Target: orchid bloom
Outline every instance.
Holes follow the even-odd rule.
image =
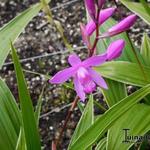
[[[68,61],[71,66],[71,67],[65,69],[57,73],[51,78],[49,82],[55,84],[53,83],[58,84],[62,83],[66,81],[71,77],[73,77],[73,79],[75,90],[77,94],[83,102],[85,101],[85,97],[86,93],[91,93],[96,89],[96,85],[100,86],[101,88],[108,89],[107,85],[105,81],[102,77],[100,77],[102,76],[92,69],[92,67],[101,65],[102,64],[108,60],[116,59],[116,58],[120,56],[123,49],[125,45],[125,42],[121,39],[120,39],[116,41],[112,42],[105,53],[101,55],[93,56],[83,61],[81,61],[79,57],[75,54],[70,55],[68,59]]]
[[[98,23],[100,24],[98,25],[102,25],[105,21],[111,17],[114,12],[115,12],[116,8],[111,7],[111,8],[104,9],[100,11]],[[90,22],[86,25],[85,29],[87,33],[88,36],[89,34],[89,36],[95,31],[96,27],[96,25],[94,21],[93,20],[89,21]]]
[[[99,36],[101,37],[99,38],[103,37],[102,38],[114,36],[123,32],[129,29],[135,22],[137,18],[137,16],[133,14],[131,15],[129,15],[129,16],[125,18],[117,24],[115,25],[109,29],[107,30],[109,31],[101,35],[103,36]]]
[[[96,12],[95,1],[96,0],[84,0],[85,2],[86,7],[88,11],[91,18],[95,21]]]

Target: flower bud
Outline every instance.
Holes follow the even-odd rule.
[[[107,54],[107,60],[109,61],[117,58],[121,55],[123,50],[125,46],[125,41],[121,39],[117,40],[111,43],[108,48],[106,52]]]
[[[112,8],[114,7],[110,8],[109,8],[101,10],[100,13],[99,18],[99,22],[98,20],[99,25],[102,25],[106,20],[110,18],[116,9],[117,8]],[[92,19],[86,26],[86,31],[89,36],[96,30],[96,25],[94,21]]]
[[[84,0],[85,2],[86,7],[91,18],[95,21],[96,12],[95,1],[93,0]]]
[[[98,0],[98,7],[101,8],[102,8],[105,2],[105,0]]]
[[[108,32],[104,33],[103,35],[98,38],[101,38],[110,37],[121,33],[129,29],[135,22],[137,18],[137,16],[133,14],[134,15],[131,15],[127,17],[121,21],[120,22],[109,29]]]

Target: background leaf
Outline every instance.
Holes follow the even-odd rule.
[[[90,146],[103,136],[103,135],[113,124],[119,117],[123,117],[121,116],[130,109],[143,98],[148,94],[150,93],[150,85],[148,85],[144,87],[137,91],[131,95],[125,98],[113,106],[94,122],[95,123],[82,134],[70,148],[70,150],[78,150],[76,149],[84,150]]]
[[[14,98],[9,89],[5,83],[1,78],[0,80],[0,149],[5,150],[7,145],[7,150],[14,150],[16,147],[17,141],[19,134],[21,122],[21,118],[19,110]]]
[[[121,118],[120,118],[116,121],[111,129],[108,134],[109,134],[107,142],[107,149],[110,150],[116,150],[121,148],[121,150],[126,150],[133,145],[135,141],[133,142],[126,143],[122,142],[125,141],[125,134],[123,130],[124,129],[129,129],[128,134],[128,135],[135,136],[139,135],[141,136],[148,132],[150,129],[150,106],[143,104],[140,104],[133,106],[133,108],[128,111],[124,114],[123,114]],[[138,115],[137,113],[138,111]],[[144,121],[143,119],[144,117]]]
[[[93,103],[93,96],[91,95],[87,104],[81,117],[79,122],[78,123],[78,124],[71,139],[69,147],[75,142],[80,135],[81,135],[93,124],[94,120],[94,116]]]
[[[105,79],[105,80],[107,83],[108,89],[106,90],[103,89],[102,91],[104,95],[106,101],[109,107],[113,106],[115,104],[122,99],[127,96],[126,87],[125,85],[119,82],[114,81],[109,79]]]
[[[95,149],[96,150],[106,150],[106,148],[107,138],[102,138],[104,139],[100,140]]]
[[[14,45],[11,45],[12,53],[13,62],[14,62],[15,71],[17,79],[18,88],[20,104],[21,108],[23,123],[27,148],[29,150],[34,150],[32,149],[39,150],[41,149],[40,143],[40,140],[38,130],[36,124],[32,103],[29,92],[27,88],[26,82],[24,77],[23,72],[21,68],[21,65],[18,58],[16,51],[13,46]]]
[[[0,70],[6,58],[10,51],[10,38],[12,41],[13,42],[17,39],[20,34],[25,28],[30,21],[31,21],[33,17],[37,15],[41,8],[41,5],[39,4],[35,4],[37,5],[34,5],[30,8],[26,10],[12,20],[7,24],[1,28],[0,29]]]
[[[129,9],[133,12],[140,17],[142,18],[140,19],[143,19],[146,23],[150,25],[150,17],[148,13],[147,12],[147,11],[141,3],[136,2],[132,2],[128,0],[121,0],[119,1],[123,3],[121,4],[123,4]]]
[[[141,54],[143,58],[145,65],[150,66],[150,39],[147,34],[144,34],[141,48]]]
[[[18,139],[16,147],[16,150],[26,150],[26,144],[24,132],[23,128],[21,126],[20,131],[20,133]]]
[[[146,80],[143,74],[139,68],[138,64],[127,62],[119,61],[115,61],[117,62],[108,62],[100,66],[95,68],[96,72],[97,71],[103,76],[110,79],[124,83],[133,85],[142,87],[143,86],[149,83],[150,83],[150,68],[145,66],[143,66],[143,69],[145,74],[147,78]]]

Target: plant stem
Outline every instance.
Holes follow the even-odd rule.
[[[79,98],[80,97],[76,96],[68,112],[67,116],[65,120],[65,122],[60,132],[58,139],[57,138],[55,145],[56,143],[56,147],[58,147],[60,143],[61,139],[63,135],[63,133],[71,116],[71,114],[72,114],[74,110],[77,105],[77,103],[79,99]]]
[[[90,57],[94,54],[96,46],[99,40],[98,38],[99,36],[99,17],[100,9],[98,8],[97,12],[96,23],[95,21],[96,27],[96,35],[93,46],[92,47],[90,50],[89,57]]]
[[[53,19],[52,13],[50,8],[46,0],[41,0],[41,3],[43,7],[43,10],[47,16],[47,19],[49,23],[53,25],[56,29],[57,31],[60,35],[67,49],[68,48],[71,52],[73,50],[72,45],[71,47],[71,43],[70,45],[69,43],[66,37],[65,37],[63,29],[59,21]]]

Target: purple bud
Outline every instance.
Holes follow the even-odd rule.
[[[84,0],[85,2],[86,7],[91,18],[95,21],[96,12],[95,1],[93,0]]]
[[[108,18],[109,20],[110,15],[111,17],[112,15],[116,9],[117,8],[112,8],[114,7],[110,8],[104,9],[100,11],[99,20],[99,25],[102,25]],[[86,31],[89,36],[95,31],[96,27],[96,25],[94,21],[92,19],[86,26]]]
[[[82,37],[82,39],[85,45],[89,48],[90,48],[90,44],[89,37],[87,34],[86,30],[85,29],[85,25],[81,23],[80,25],[80,29]]]
[[[105,0],[98,0],[98,7],[101,8],[102,8],[105,2]]]
[[[129,29],[135,22],[137,18],[137,16],[133,14],[134,15],[131,15],[127,17],[121,21],[120,22],[109,29],[108,32],[104,33],[103,35],[98,38],[101,38],[110,37],[121,33]]]
[[[110,60],[118,58],[122,53],[123,50],[125,46],[125,41],[121,39],[120,39],[118,40],[117,40],[111,43],[108,48],[106,54],[107,52],[107,60],[110,61]]]

